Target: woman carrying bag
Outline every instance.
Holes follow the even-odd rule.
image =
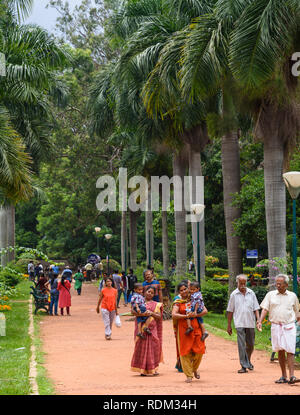
[[[111,340],[112,326],[115,317],[118,317],[116,323],[118,323],[119,317],[117,309],[117,302],[118,290],[113,287],[113,279],[109,277],[106,280],[105,287],[100,291],[99,298],[96,310],[99,315],[100,309],[100,303],[101,305],[101,312],[105,328],[105,340]]]
[[[57,289],[59,292],[59,307],[61,311],[61,315],[64,315],[64,309],[66,306],[67,314],[68,315],[70,315],[71,297],[70,291],[71,285],[71,283],[67,280],[65,275],[61,276],[61,280],[58,284]]]

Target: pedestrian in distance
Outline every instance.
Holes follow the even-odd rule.
[[[100,292],[106,285],[105,286],[106,280],[108,277],[107,273],[104,272],[102,275],[103,275],[103,277],[99,284],[98,290],[99,294]],[[114,284],[113,282],[113,286],[114,288]]]
[[[112,330],[112,325],[115,318],[118,314],[117,305],[117,299],[118,293],[117,289],[113,288],[112,283],[113,285],[113,279],[109,277],[106,280],[106,285],[100,292],[96,310],[99,315],[100,311],[100,304],[101,306],[101,313],[105,328],[105,340],[111,340]]]
[[[62,274],[62,276],[65,276],[65,279],[69,281],[71,285],[72,281],[72,271],[69,266],[65,266],[65,268]]]
[[[54,309],[54,314],[57,315],[58,315],[58,308],[59,290],[57,289],[58,285],[58,276],[54,273],[53,272],[48,283],[50,286],[50,296],[51,296],[50,300],[49,315],[53,315],[53,307]]]
[[[117,308],[120,308],[119,305],[120,300],[122,292],[123,292],[123,287],[122,278],[119,274],[119,271],[117,270],[116,269],[112,276],[113,278],[114,283],[115,287],[116,288],[118,292],[117,303]]]
[[[295,320],[299,324],[300,320],[299,303],[298,299],[295,293],[288,290],[289,277],[284,274],[278,274],[275,279],[276,289],[268,292],[260,305],[262,310],[257,326],[259,330],[262,330],[262,322],[268,314],[271,325],[271,339],[273,352],[278,352],[278,358],[281,370],[281,377],[274,382],[278,384],[287,383],[292,384],[300,382],[300,380],[294,376],[294,362],[296,343],[296,327]],[[289,374],[289,379],[287,378],[286,361],[288,366]]]
[[[155,279],[152,270],[149,269],[145,271],[145,281],[142,283],[144,288],[144,296],[145,294],[146,290],[150,285],[154,290],[155,294],[153,298],[153,301],[163,303],[163,299],[161,286],[158,280]]]
[[[36,289],[40,290],[43,295],[48,295],[49,291],[49,289],[47,287],[48,280],[42,271],[41,273],[40,271],[38,281],[36,285]]]
[[[34,270],[35,270],[34,266],[33,261],[29,261],[28,266],[28,270],[29,280],[34,281],[35,279],[35,275]]]
[[[124,298],[124,304],[127,308],[128,298],[127,300],[128,284],[128,279],[126,274],[125,271],[122,271],[122,275],[121,275],[123,287],[123,290],[121,294],[121,296],[123,292]]]
[[[92,273],[93,269],[93,265],[91,263],[87,263],[85,266],[86,274],[86,281],[91,281]]]
[[[71,299],[71,295],[70,291],[71,287],[71,283],[70,282],[65,275],[62,275],[61,280],[58,284],[57,288],[59,292],[59,306],[62,317],[64,314],[64,308],[66,308],[67,313],[68,317],[70,315]]]
[[[77,290],[78,295],[81,295],[82,286],[84,279],[84,277],[79,268],[78,268],[77,272],[74,276],[75,283],[74,288],[76,290]]]
[[[245,274],[241,274],[236,277],[237,289],[232,292],[230,296],[227,308],[227,318],[228,322],[227,331],[229,335],[232,335],[232,317],[233,319],[237,334],[238,351],[241,367],[238,371],[238,373],[247,373],[248,369],[253,371],[254,367],[251,362],[251,357],[254,349],[256,320],[259,320],[259,311],[260,307],[255,294],[250,288],[247,288],[247,277]]]
[[[129,273],[127,276],[128,285],[127,294],[127,302],[130,302],[132,294],[133,294],[134,290],[134,284],[137,283],[137,279],[136,275],[134,275],[133,269],[129,269]]]

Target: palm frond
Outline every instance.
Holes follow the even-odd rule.
[[[259,87],[265,81],[271,78],[277,65],[285,60],[292,54],[293,36],[298,25],[299,15],[290,6],[289,2],[285,2],[278,0],[255,0],[246,8],[238,20],[236,27],[232,34],[230,45],[230,67],[234,76],[245,86],[251,88]]]

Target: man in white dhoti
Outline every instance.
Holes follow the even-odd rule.
[[[300,381],[294,375],[294,359],[296,343],[296,326],[295,321],[300,322],[299,302],[295,293],[287,290],[289,279],[288,275],[280,274],[275,279],[277,289],[269,292],[267,294],[260,305],[262,310],[259,320],[257,323],[257,327],[260,331],[262,328],[262,322],[269,312],[269,320],[271,323],[271,333],[272,349],[274,352],[278,352],[278,357],[282,375],[275,383],[286,383],[293,384]],[[286,358],[289,371],[289,380],[287,379],[286,362]]]

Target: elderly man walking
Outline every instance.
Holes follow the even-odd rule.
[[[296,327],[295,320],[300,321],[299,302],[295,293],[287,290],[288,287],[289,277],[283,274],[279,274],[275,279],[277,289],[267,293],[260,306],[261,306],[262,310],[260,318],[257,324],[258,329],[262,330],[262,322],[269,312],[269,320],[271,323],[271,335],[272,349],[274,352],[278,352],[278,358],[282,374],[282,376],[274,383],[286,383],[293,384],[300,381],[294,375],[294,359],[296,344]],[[286,362],[286,354],[290,380],[287,379]]]
[[[251,370],[255,369],[251,362],[251,356],[254,349],[256,320],[259,320],[259,311],[260,307],[255,294],[252,290],[246,287],[247,281],[247,277],[245,274],[241,274],[236,277],[237,285],[237,289],[231,293],[227,308],[227,316],[228,324],[227,331],[229,335],[232,335],[232,330],[231,323],[233,318],[237,334],[237,338],[239,357],[241,368],[237,373],[248,373],[247,369]]]

